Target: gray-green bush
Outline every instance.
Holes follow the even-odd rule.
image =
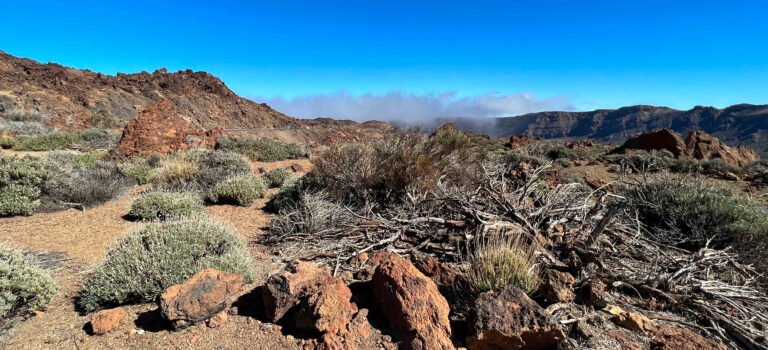
[[[196,219],[175,221],[152,225],[123,237],[110,247],[103,262],[86,279],[84,289],[77,299],[77,305],[82,310],[88,312],[98,308],[136,302],[148,302],[153,301],[170,286],[182,283],[198,272],[206,268],[213,268],[228,272],[242,274],[248,282],[253,281],[254,273],[248,250],[242,240],[235,234],[219,224],[206,219]]]
[[[58,286],[48,273],[28,263],[19,251],[0,246],[0,330],[10,327],[15,318],[26,316],[37,310],[43,310],[50,302],[58,290]]]
[[[207,198],[213,203],[224,204],[233,204],[243,206],[249,206],[258,198],[266,197],[267,187],[264,180],[251,174],[241,175],[229,178],[216,184]]]
[[[295,176],[290,170],[283,168],[276,168],[265,173],[262,177],[266,183],[270,187],[281,187],[286,181]]]
[[[206,213],[201,197],[195,193],[173,192],[166,192],[158,191],[145,193],[140,197],[135,200],[132,204],[128,217],[135,220],[151,221],[156,220],[165,220],[186,218],[206,215]]]
[[[41,194],[41,189],[48,176],[43,161],[39,158],[27,156],[23,157],[7,156],[0,156],[0,216],[32,215],[39,206],[39,198]]]
[[[255,161],[263,161],[268,162],[289,159],[294,159],[306,156],[306,150],[303,146],[291,143],[285,143],[271,139],[259,139],[251,137],[228,137],[217,138],[217,149],[225,150],[239,153],[244,155]]]

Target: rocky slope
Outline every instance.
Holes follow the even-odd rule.
[[[242,98],[229,89],[220,79],[208,73],[189,70],[170,73],[160,68],[152,73],[119,74],[115,76],[67,67],[54,63],[42,64],[34,60],[16,57],[0,51],[0,112],[15,108],[38,111],[57,121],[63,120],[67,123],[82,124],[94,115],[117,117],[125,121],[131,120],[144,109],[153,105],[160,99],[170,100],[180,115],[187,120],[192,128],[209,130],[216,128],[236,130],[241,133],[251,133],[257,136],[272,137],[295,142],[322,142],[327,139],[347,136],[353,139],[382,131],[380,125],[349,123],[341,124],[324,120],[309,121],[296,119],[274,110],[265,104]]]
[[[722,109],[698,106],[688,111],[677,110],[669,108],[640,105],[611,110],[607,109],[584,112],[542,112],[513,117],[500,118],[484,123],[475,119],[452,120],[459,128],[488,134],[494,136],[526,135],[532,137],[578,139],[588,139],[619,144],[636,134],[660,128],[670,129],[684,135],[696,130],[702,130],[733,146],[742,144],[752,148],[763,157],[768,156],[768,105],[757,105],[741,104]]]

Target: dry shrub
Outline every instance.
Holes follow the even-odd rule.
[[[232,177],[220,182],[215,185],[208,196],[208,200],[213,203],[226,204],[233,204],[241,206],[248,206],[252,204],[254,200],[265,197],[267,192],[267,187],[264,180],[251,174],[246,174]]]
[[[133,219],[146,221],[178,219],[205,215],[206,213],[202,200],[199,195],[194,193],[172,192],[149,192],[144,194],[133,202],[128,216]]]
[[[44,310],[59,289],[52,277],[46,272],[28,263],[19,251],[0,246],[0,332],[10,327],[16,318],[27,316],[37,310]]]
[[[538,285],[538,274],[535,268],[535,257],[536,245],[526,241],[520,233],[506,233],[504,234],[489,234],[479,235],[468,245],[466,255],[464,259],[468,266],[465,275],[466,283],[470,292],[477,294],[500,289],[510,285],[514,286],[528,293],[534,292]]]
[[[169,188],[177,188],[182,187],[196,179],[198,174],[198,170],[195,163],[182,157],[170,157],[162,162],[161,168],[157,169],[153,181],[158,187]]]

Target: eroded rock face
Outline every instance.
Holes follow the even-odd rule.
[[[460,278],[461,272],[454,266],[440,262],[433,256],[426,254],[420,254],[412,258],[414,266],[421,272],[439,285],[444,286],[453,286]]]
[[[146,153],[156,153],[167,154],[186,149],[185,139],[189,131],[189,123],[178,115],[172,103],[167,100],[159,100],[155,105],[144,110],[126,125],[122,138],[113,152],[116,156],[125,158]]]
[[[541,283],[536,294],[540,295],[550,303],[565,302],[570,302],[575,299],[575,295],[573,292],[573,286],[575,282],[575,278],[571,274],[551,269],[546,269],[541,276]]]
[[[172,324],[175,329],[181,329],[213,317],[229,308],[235,300],[235,296],[243,286],[245,280],[242,275],[224,272],[213,269],[206,269],[199,272],[183,284],[171,286],[161,295],[160,302],[161,315]]]
[[[385,259],[377,267],[373,277],[373,291],[377,304],[392,326],[406,337],[403,343],[402,347],[406,349],[453,349],[449,316],[450,309],[447,301],[439,292],[435,283],[421,272],[409,261],[403,258],[387,254]]]
[[[335,337],[346,334],[348,325],[358,310],[356,305],[351,301],[352,293],[340,278],[335,277],[326,269],[321,269],[309,262],[295,261],[287,266],[286,271],[270,277],[267,282],[263,296],[265,307],[265,312],[268,318],[275,322],[284,317],[294,306],[299,305],[297,313],[294,317],[297,327],[321,332],[328,341],[338,341]]]
[[[691,331],[679,328],[664,326],[660,326],[651,342],[651,350],[724,350],[728,348],[724,345],[714,343]]]
[[[558,322],[532,300],[521,290],[513,286],[509,286],[496,293],[490,292],[481,294],[475,301],[475,305],[469,316],[468,323],[470,336],[466,338],[467,347],[472,350],[486,350],[523,349],[530,350],[555,348],[565,336]]]
[[[637,135],[629,139],[620,147],[611,153],[620,153],[629,150],[644,150],[648,151],[655,150],[668,150],[676,157],[684,157],[687,153],[686,145],[681,136],[672,130],[664,129],[658,129]]]
[[[93,333],[97,335],[103,335],[116,328],[119,327],[122,320],[127,315],[123,308],[119,308],[104,310],[100,311],[93,315],[90,322],[92,327]]]
[[[748,147],[741,145],[736,148],[731,147],[721,142],[716,138],[702,131],[694,131],[689,134],[685,141],[687,149],[687,155],[696,159],[705,160],[716,158],[720,158],[726,163],[738,166],[744,166],[761,159],[753,150]]]

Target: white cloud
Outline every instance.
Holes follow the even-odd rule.
[[[384,94],[371,94],[353,95],[346,92],[335,93],[299,96],[293,98],[275,97],[253,97],[254,101],[265,102],[273,108],[290,116],[301,118],[314,118],[323,117],[361,121],[373,120],[394,121],[401,121],[409,123],[427,123],[437,118],[480,118],[509,116],[548,110],[573,110],[571,98],[563,95],[542,99],[537,98],[528,92],[508,94],[501,94],[492,92],[466,97],[458,97],[456,92],[448,92],[419,95],[411,93],[391,92]]]

